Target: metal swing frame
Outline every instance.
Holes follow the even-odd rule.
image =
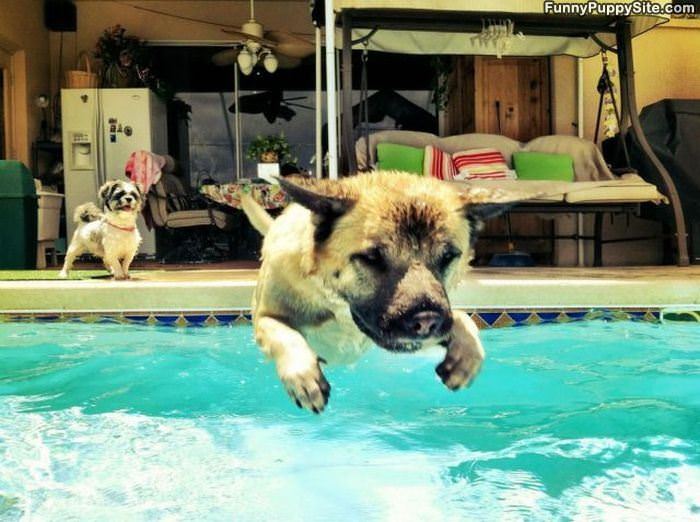
[[[679,266],[689,266],[688,237],[684,214],[677,188],[670,174],[653,151],[642,130],[638,112],[634,79],[631,21],[623,17],[610,16],[580,17],[558,17],[545,15],[512,13],[508,15],[515,23],[519,30],[528,35],[559,36],[591,38],[606,50],[617,54],[620,73],[621,111],[621,131],[623,140],[629,123],[629,130],[638,142],[641,150],[656,170],[657,179],[652,180],[669,199],[673,214],[672,230],[676,247],[676,261]],[[328,30],[328,25],[341,26],[343,40],[341,70],[341,141],[343,168],[346,172],[355,172],[357,168],[354,152],[352,110],[352,29],[366,29],[372,32],[378,28],[413,31],[479,32],[482,27],[483,12],[397,9],[344,9],[338,18],[334,13],[332,0],[325,0],[325,19],[316,21],[326,26],[326,43],[333,41],[334,31]],[[616,44],[614,48],[607,46],[594,35],[600,33],[614,34]],[[331,59],[327,49],[326,56],[327,71],[335,71],[335,54]],[[338,172],[330,172],[330,177],[336,177]],[[336,94],[328,91],[329,100]]]

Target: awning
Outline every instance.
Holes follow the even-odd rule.
[[[352,21],[352,40],[356,41],[372,33],[368,41],[369,50],[398,53],[418,54],[498,55],[494,42],[479,37],[484,26],[509,20],[513,22],[515,36],[509,40],[507,49],[501,54],[512,56],[536,56],[569,55],[580,57],[594,56],[605,46],[613,46],[615,42],[615,27],[622,21],[629,21],[633,37],[669,20],[670,16],[663,11],[671,7],[671,2],[663,0],[657,3],[619,0],[600,0],[596,3],[580,0],[564,3],[542,0],[469,0],[334,0],[334,9],[338,15],[348,14]],[[336,29],[336,48],[342,48],[342,30]],[[525,37],[521,38],[516,35],[521,32]],[[355,48],[361,47],[362,43],[356,43]],[[590,12],[594,5],[598,11]]]

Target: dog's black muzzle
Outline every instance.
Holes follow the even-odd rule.
[[[374,326],[359,313],[354,311],[352,313],[353,320],[360,330],[379,346],[390,351],[403,352],[412,352],[421,349],[427,340],[437,341],[446,337],[452,328],[452,317],[450,311],[437,308],[426,308],[422,306],[414,308],[399,316],[379,321],[380,325]]]

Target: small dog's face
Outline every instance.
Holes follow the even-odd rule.
[[[99,197],[101,201],[101,205],[105,213],[110,212],[137,213],[141,210],[143,203],[143,193],[138,185],[127,181],[114,180],[106,182],[99,190]]]
[[[476,228],[485,211],[491,216],[502,206],[477,204],[495,199],[491,190],[474,197],[474,193],[460,192],[444,182],[400,173],[377,173],[347,178],[340,182],[300,182],[304,187],[282,180],[282,185],[294,200],[312,210],[315,226],[314,270],[347,302],[356,326],[378,345],[392,351],[415,351],[427,343],[434,344],[446,338],[453,326],[447,289],[455,285],[468,267]]]

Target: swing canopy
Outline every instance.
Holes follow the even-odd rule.
[[[469,0],[334,0],[334,9],[337,15],[348,15],[352,20],[351,38],[356,48],[362,45],[359,41],[371,33],[367,43],[369,50],[397,53],[416,54],[542,56],[569,55],[582,58],[596,55],[604,48],[615,45],[615,26],[622,20],[629,20],[633,37],[667,21],[671,16],[666,12],[673,7],[671,1],[641,2],[634,0],[599,0],[595,3],[584,0],[574,0],[564,3],[547,0]],[[497,50],[495,41],[483,38],[482,31],[490,25],[504,24],[509,21],[514,24],[513,37],[508,39],[505,49]],[[314,11],[317,25],[322,25],[323,2],[315,2]],[[342,30],[336,29],[336,48],[343,48]]]

